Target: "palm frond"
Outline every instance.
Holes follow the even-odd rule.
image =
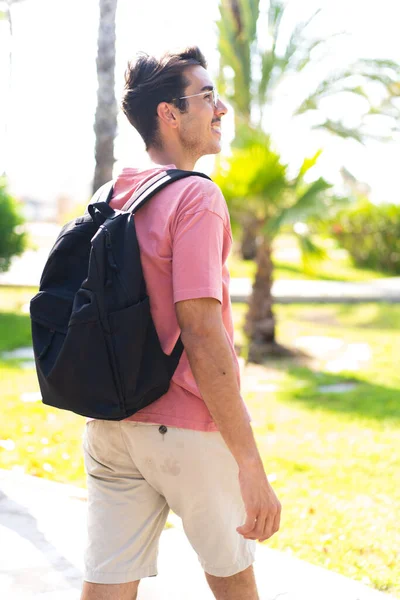
[[[322,38],[318,38],[310,40],[304,39],[302,44],[298,47],[297,51],[294,55],[292,60],[289,64],[287,70],[291,72],[300,72],[311,63],[314,64],[318,61],[315,56],[317,50],[327,45],[337,38],[348,34],[343,31],[339,31]]]
[[[343,86],[347,85],[350,77],[353,77],[353,74],[347,71],[340,71],[321,81],[316,88],[299,106],[294,113],[294,115],[299,115],[311,110],[316,110],[321,99],[339,92],[343,90]],[[355,86],[357,89],[359,86]]]
[[[364,59],[356,62],[349,67],[336,73],[320,82],[315,90],[306,98],[303,101],[294,114],[299,115],[309,111],[317,109],[321,99],[332,96],[339,93],[349,93],[364,97],[371,105],[372,103],[364,85],[368,83],[380,84],[384,89],[387,94],[392,95],[393,93],[400,94],[400,86],[398,86],[400,75],[400,66],[393,61],[389,60],[373,59]]]
[[[282,209],[275,217],[268,219],[263,228],[263,232],[271,237],[275,236],[282,226],[300,221],[310,214],[316,212],[320,207],[324,192],[333,187],[321,177],[308,186],[306,190],[302,193],[292,205]]]
[[[366,128],[361,125],[357,128],[346,127],[342,122],[328,119],[324,122],[313,126],[313,129],[321,129],[344,139],[352,139],[364,145],[367,139],[382,142],[388,142],[393,140],[390,134],[376,134],[370,131],[366,130]],[[398,131],[398,126],[395,123],[390,129],[391,133]]]
[[[365,134],[358,128],[352,128],[346,127],[343,123],[339,121],[335,121],[327,119],[326,121],[317,125],[312,128],[317,129],[322,129],[328,131],[333,134],[344,139],[353,139],[357,141],[362,144],[366,143],[365,142]]]
[[[399,63],[393,60],[389,59],[358,59],[354,66],[357,70],[364,71],[369,69],[374,72],[385,69],[391,71],[396,74],[400,74],[400,67]]]
[[[258,88],[258,100],[261,107],[266,101],[268,96],[268,92],[271,87],[272,76],[274,69],[277,65],[276,57],[273,49],[267,49],[261,56],[261,79]]]
[[[309,272],[313,270],[312,267],[314,263],[318,262],[327,258],[327,253],[325,249],[314,241],[311,235],[307,234],[299,234],[293,231],[296,240],[300,249],[303,266],[304,270]]]
[[[279,59],[276,55],[276,47],[280,33],[281,22],[286,8],[282,0],[271,0],[268,12],[268,34],[271,40],[271,45],[265,50],[259,53],[261,64],[261,78],[258,87],[258,100],[261,107],[265,103],[268,95],[268,90],[273,87],[272,76],[275,72],[280,70],[279,63]]]
[[[257,139],[243,139],[241,147],[235,147],[231,157],[224,162],[220,161],[219,167],[213,175],[213,179],[221,189],[230,208],[243,212],[250,210],[260,219],[264,219],[269,215],[276,212],[276,206],[283,204],[288,185],[286,174],[287,167],[282,163],[278,154],[271,150],[265,134],[259,134]]]
[[[285,6],[282,0],[270,0],[270,4],[268,12],[268,27],[269,33],[273,40],[273,46],[275,49],[279,35],[281,22],[284,15],[285,10]]]
[[[298,174],[294,181],[294,188],[298,187],[303,181],[304,177],[309,171],[309,170],[315,166],[323,151],[324,150],[320,149],[311,157],[306,157],[303,161]]]
[[[241,12],[243,17],[244,27],[246,34],[247,39],[252,43],[256,36],[260,0],[239,0]]]
[[[221,57],[220,65],[219,86],[227,92],[228,87],[225,79],[223,67],[230,66],[233,70],[233,88],[227,95],[228,100],[232,103],[237,113],[245,116],[249,120],[251,108],[252,79],[251,66],[251,45],[255,37],[260,0],[222,0],[220,4],[220,18],[217,24],[219,32],[219,40],[218,47]]]
[[[393,102],[391,98],[386,98],[378,105],[374,106],[370,106],[367,116],[371,115],[372,116],[388,117],[391,119],[398,119],[400,115],[400,107]]]
[[[322,9],[318,9],[305,21],[303,21],[296,25],[293,30],[288,42],[285,53],[283,58],[285,65],[289,65],[292,59],[305,42],[304,37],[304,31],[309,25],[320,13]]]

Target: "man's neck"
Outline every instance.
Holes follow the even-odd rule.
[[[193,170],[195,165],[196,161],[180,152],[172,152],[165,149],[161,149],[149,148],[148,153],[151,160],[154,164],[161,165],[167,165],[174,164],[178,169],[187,170]]]

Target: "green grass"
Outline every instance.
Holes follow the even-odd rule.
[[[36,288],[24,287],[0,287],[0,352],[31,345],[30,332],[30,322],[27,313],[29,301],[36,293]]]
[[[37,288],[33,287],[8,286],[10,287],[0,286],[0,310],[18,313],[26,312],[31,299],[37,292]]]
[[[0,464],[2,468],[21,467],[27,473],[61,482],[67,482],[85,487],[85,477],[81,452],[81,440],[85,419],[74,414],[44,406],[41,402],[24,402],[25,394],[39,393],[39,388],[35,371],[31,368],[23,369],[24,361],[12,360],[0,360],[0,372],[2,404],[2,418],[0,428],[0,438],[10,450],[0,447]],[[31,345],[30,321],[28,315],[23,313],[27,304],[36,292],[36,288],[10,288],[0,287],[0,352]]]
[[[368,344],[371,349],[371,360],[361,364],[357,371],[329,372],[321,356],[318,365],[308,359],[269,360],[264,366],[247,366],[243,378],[244,394],[253,418],[254,429],[267,472],[283,504],[281,531],[267,542],[269,546],[367,583],[374,587],[400,596],[400,576],[398,515],[400,511],[400,370],[397,365],[400,354],[400,305],[368,304],[363,305],[286,305],[276,307],[279,340],[289,346],[303,336],[328,336],[352,344]],[[39,391],[33,368],[23,369],[20,361],[4,361],[0,361],[0,376],[2,383],[2,418],[0,426],[0,440],[6,440],[5,448],[0,447],[0,463],[3,468],[22,467],[26,472],[58,481],[86,485],[81,452],[81,439],[85,420],[78,416],[46,407],[39,402],[21,402],[22,393]],[[0,289],[0,319],[2,350],[30,343],[29,319],[20,309],[36,291]],[[353,390],[342,394],[323,393],[318,389],[322,385],[350,381],[357,385]],[[240,329],[246,309],[246,305],[234,304],[235,337],[240,341]]]
[[[323,280],[361,282],[384,277],[388,274],[367,269],[354,268],[346,251],[336,248],[332,240],[319,240],[320,244],[325,247],[327,258],[317,263],[310,265],[309,269],[305,270],[302,262],[300,253],[293,237],[284,234],[276,239],[274,246],[273,260],[274,266],[274,279],[319,279]],[[235,251],[229,256],[228,263],[231,277],[246,278],[254,279],[256,271],[256,265],[254,261],[241,259],[236,244]]]
[[[255,375],[245,394],[253,419],[253,424],[266,469],[283,504],[281,531],[266,543],[272,548],[292,553],[299,557],[400,596],[400,565],[399,561],[400,535],[397,522],[400,511],[400,444],[400,371],[397,364],[400,351],[400,307],[395,305],[368,304],[364,305],[296,305],[276,307],[278,339],[289,346],[301,336],[326,336],[340,339],[350,344],[369,344],[373,357],[356,372],[329,373],[322,366],[318,368],[307,366],[307,360],[270,360],[262,367],[254,367]],[[351,391],[340,394],[321,392],[319,386],[352,381],[357,386]],[[246,305],[234,305],[235,330],[239,333],[246,309]],[[257,386],[271,386],[265,391],[256,391]]]

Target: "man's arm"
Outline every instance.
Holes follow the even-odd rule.
[[[237,382],[235,367],[231,351],[222,321],[221,304],[215,298],[200,298],[177,302],[175,306],[178,321],[181,331],[181,337],[194,376],[203,398],[222,436],[239,466],[239,479],[247,516],[246,522],[236,530],[246,538],[264,540],[269,538],[279,529],[281,506],[266,476]]]

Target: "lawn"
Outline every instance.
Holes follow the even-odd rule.
[[[30,474],[49,478],[56,481],[72,483],[81,486],[86,485],[81,454],[81,440],[85,419],[74,414],[44,406],[37,399],[39,389],[35,371],[29,363],[25,369],[25,362],[12,359],[2,360],[0,355],[0,374],[3,416],[0,426],[0,468],[19,468]],[[0,352],[30,345],[30,319],[25,313],[27,304],[36,291],[32,288],[8,288],[0,287]]]
[[[266,543],[270,546],[400,596],[400,535],[397,520],[400,509],[400,372],[397,362],[400,351],[400,306],[368,304],[363,305],[293,305],[276,307],[279,340],[287,345],[322,337],[341,343],[351,350],[345,361],[349,369],[336,372],[331,368],[338,356],[321,355],[281,361],[270,360],[263,366],[246,366],[243,375],[243,390],[253,418],[253,424],[266,469],[283,505],[281,531]],[[30,474],[84,486],[85,481],[80,447],[84,418],[45,407],[30,394],[39,391],[33,367],[22,368],[22,362],[4,359],[0,363],[3,417],[0,426],[0,463],[3,468],[19,468]],[[20,311],[35,291],[0,289],[0,351],[30,344],[29,318]],[[234,318],[238,342],[242,334],[240,330],[246,309],[245,305],[234,304]],[[351,383],[354,387],[345,393],[334,393],[320,387],[338,383]],[[369,348],[370,352],[354,367],[351,348]]]

